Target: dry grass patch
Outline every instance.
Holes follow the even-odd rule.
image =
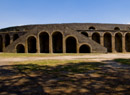
[[[99,55],[102,53],[97,53],[85,54],[71,53],[0,53],[0,57],[47,57],[60,56],[77,56],[90,55]]]

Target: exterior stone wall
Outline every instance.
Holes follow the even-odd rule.
[[[55,50],[58,53],[100,53],[113,52],[111,53],[120,52],[130,52],[130,38],[130,25],[118,24],[94,24],[90,23],[84,24],[79,23],[75,23],[73,24],[58,24],[38,25],[28,25],[15,27],[11,27],[3,29],[0,30],[0,51],[2,52],[17,53],[15,52],[21,53],[54,53]],[[41,37],[39,36],[43,34],[43,35],[46,34],[47,35],[40,38]],[[44,51],[48,51],[49,52],[44,52]],[[75,50],[75,51],[72,50],[76,49]],[[55,34],[55,39],[54,37]],[[46,39],[43,38],[45,37]]]

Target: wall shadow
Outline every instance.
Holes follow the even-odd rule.
[[[78,63],[69,63],[65,65],[51,66],[46,66],[34,64],[29,63],[29,64],[24,65],[20,64],[21,65],[16,65],[0,66],[0,95],[119,95],[129,95],[130,93],[130,69],[125,69],[121,68],[117,69],[111,68],[113,67],[106,66],[102,63],[90,62],[82,62]]]

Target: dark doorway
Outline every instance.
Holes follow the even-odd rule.
[[[27,39],[28,49],[28,53],[36,53],[37,52],[36,45],[36,38],[32,36]]]
[[[40,52],[43,53],[49,53],[49,37],[48,33],[44,32],[42,32],[42,34],[41,32],[39,36],[40,44]]]
[[[105,33],[104,36],[104,47],[108,48],[107,49],[107,52],[112,52],[112,37],[110,33]]]
[[[13,37],[13,41],[14,41],[19,38],[19,35],[18,34],[14,34]]]
[[[92,41],[93,40],[100,44],[100,37],[99,33],[93,33],[92,37]]]
[[[127,52],[130,52],[130,33],[127,33],[125,37],[125,47]]]
[[[120,33],[116,33],[115,38],[115,48],[116,52],[122,52],[122,34]]]
[[[52,36],[53,48],[53,53],[63,53],[63,37],[61,33],[59,32],[55,32],[55,34],[54,32]]]
[[[16,47],[17,53],[25,53],[25,49],[23,45],[22,44],[18,44],[20,45],[16,45],[18,46]]]
[[[1,35],[0,36],[0,52],[3,52],[3,39]]]
[[[5,47],[7,47],[10,43],[10,38],[9,34],[6,34],[5,37]]]
[[[66,40],[66,53],[77,53],[77,46],[76,39],[73,37],[68,37]]]
[[[83,45],[81,46],[79,51],[81,52],[79,53],[90,53],[90,47],[87,45]]]

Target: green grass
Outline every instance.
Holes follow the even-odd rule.
[[[130,65],[130,59],[115,59],[116,62],[120,62],[121,64]]]
[[[77,73],[81,73],[85,72],[89,70],[94,70],[101,69],[98,67],[104,64],[97,62],[88,62],[84,61],[72,60],[65,61],[59,60],[44,60],[42,61],[31,61],[23,62],[19,62],[14,65],[14,68],[23,72],[27,72],[38,71],[44,71],[42,72],[46,71],[48,73],[53,73],[62,72]]]
[[[17,65],[18,64],[33,64],[42,65],[53,66],[64,65],[70,63],[74,63],[87,62],[87,59],[83,60],[45,60],[31,61],[25,61],[17,62],[13,63]]]
[[[43,65],[54,66],[61,65],[72,62],[72,63],[75,62],[81,62],[77,60],[40,60],[38,61],[28,61],[16,62],[13,64],[32,64]]]
[[[49,53],[48,54],[42,53],[0,53],[0,57],[45,57],[58,56],[77,56],[90,55],[96,55],[101,53],[97,53],[85,54],[71,53],[58,53],[60,54],[56,53],[51,53],[53,54]]]

